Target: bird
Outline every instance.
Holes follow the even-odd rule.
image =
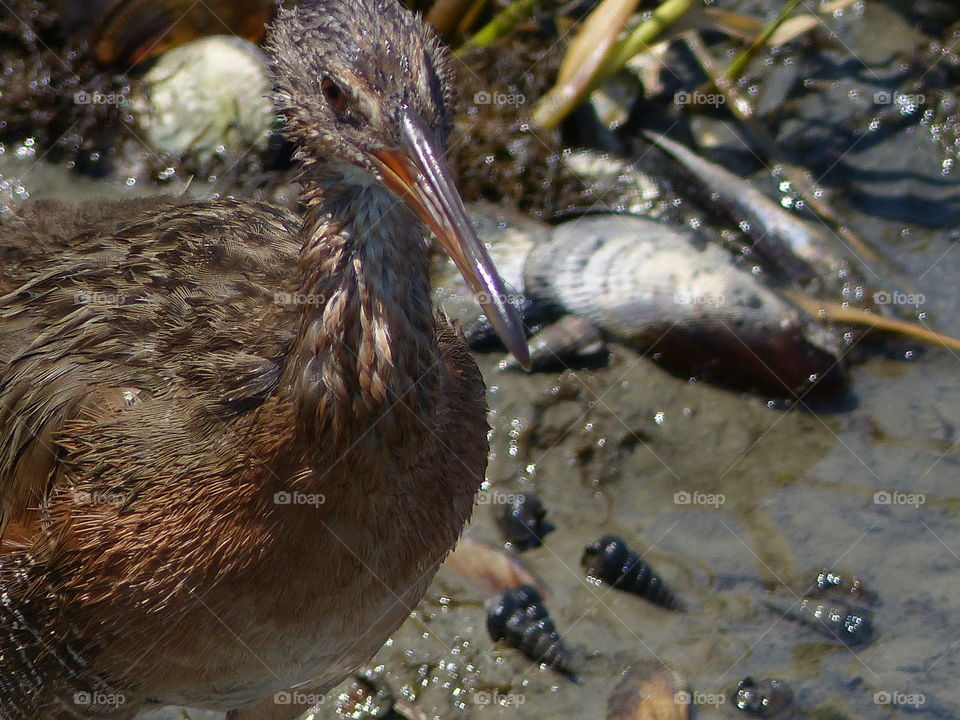
[[[457,328],[432,307],[428,273],[428,229],[456,264],[505,343],[521,362],[529,361],[525,335],[496,269],[470,223],[444,157],[454,98],[449,55],[430,30],[396,0],[307,0],[276,15],[267,32],[275,105],[298,164],[302,215],[252,199],[167,197],[71,204],[39,200],[0,225],[0,716],[4,720],[128,719],[154,707],[175,705],[226,712],[230,720],[288,720],[373,656],[418,601],[469,517],[486,468],[488,430],[483,379]]]

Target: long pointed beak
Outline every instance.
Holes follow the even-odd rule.
[[[384,184],[401,198],[433,232],[468,284],[497,333],[507,348],[524,368],[530,369],[528,345],[518,312],[509,302],[505,287],[488,253],[471,224],[433,133],[424,121],[414,113],[406,111],[402,120],[403,147],[396,149],[381,149],[372,153],[372,157],[383,177]]]

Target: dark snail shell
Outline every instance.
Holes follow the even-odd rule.
[[[751,677],[747,677],[739,682],[737,687],[733,694],[732,704],[738,709],[751,716],[762,718],[774,718],[780,716],[792,707],[794,695],[792,689],[781,679],[763,679],[756,681]]]
[[[607,583],[616,588],[628,591],[667,609],[679,610],[683,609],[682,603],[648,564],[629,548],[621,538],[611,535],[605,535],[597,541],[586,546],[580,562],[590,576]]]
[[[501,592],[487,603],[487,630],[494,643],[503,640],[510,646],[519,650],[527,657],[536,662],[547,666],[576,681],[576,677],[571,669],[569,653],[558,634],[538,591],[530,585],[524,585]]]
[[[826,601],[818,598],[803,598],[795,615],[796,619],[827,636],[832,637],[847,645],[859,645],[869,643],[873,638],[874,631],[871,614],[867,610],[843,603]]]
[[[840,570],[823,568],[814,572],[812,580],[804,591],[808,596],[846,602],[853,601],[871,604],[875,601],[875,593],[869,589],[865,581],[861,578]]]
[[[510,503],[506,505],[498,520],[502,532],[506,541],[513,547],[521,551],[541,546],[546,535],[555,528],[545,520],[546,510],[538,496],[532,493],[524,492],[515,495]]]
[[[366,720],[378,720],[397,717],[394,711],[394,694],[388,683],[381,677],[375,673],[368,671],[360,671],[353,677],[352,681],[340,695],[337,700],[337,717],[362,718]]]

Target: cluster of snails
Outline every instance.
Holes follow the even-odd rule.
[[[503,642],[532,660],[577,682],[571,651],[563,641],[546,607],[542,587],[512,553],[505,553],[468,539],[454,555],[455,565],[482,563],[489,571],[473,575],[499,592],[486,602],[488,633],[494,642]],[[833,569],[818,569],[789,606],[778,606],[773,598],[766,603],[806,626],[850,646],[867,643],[874,637],[871,613],[859,604],[873,605],[875,597],[863,580]],[[652,567],[619,536],[606,534],[585,546],[580,560],[588,581],[630,593],[666,610],[685,611],[685,604]],[[607,718],[622,720],[656,717],[672,720],[686,720],[690,717],[691,695],[678,671],[656,661],[628,667],[609,700]],[[513,495],[497,517],[507,550],[522,552],[542,546],[546,535],[556,528],[546,520],[547,508],[537,495],[529,492]],[[794,707],[795,693],[785,680],[777,678],[756,678],[747,676],[728,692],[716,694],[742,713],[756,718],[782,718]]]

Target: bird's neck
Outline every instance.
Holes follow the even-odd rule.
[[[429,288],[428,257],[421,224],[397,198],[380,186],[339,175],[303,187],[307,209],[302,231],[303,245],[294,282],[300,293],[292,300],[303,303],[298,341],[288,370],[303,429],[312,435],[364,446],[376,444],[386,448],[400,439],[408,443],[425,432],[424,418],[430,415],[438,376],[435,325]]]

